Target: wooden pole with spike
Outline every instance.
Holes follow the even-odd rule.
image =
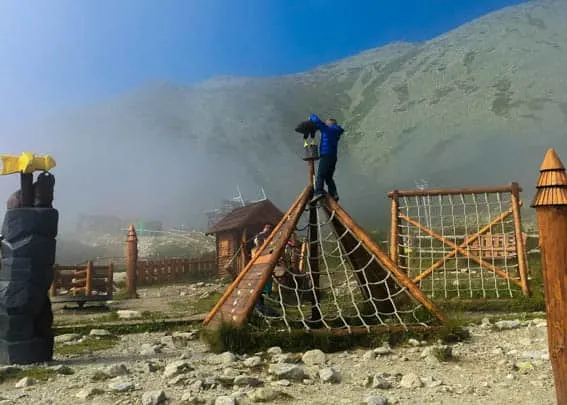
[[[540,169],[540,174],[537,184],[537,191],[531,206],[536,209],[539,234],[539,241],[541,253],[542,270],[548,327],[548,341],[550,357],[554,376],[557,402],[558,405],[567,405],[567,257],[567,175],[564,167],[554,149],[548,149]]]
[[[136,276],[138,256],[138,240],[137,236],[136,231],[133,225],[130,225],[128,231],[126,251],[127,284],[128,296],[130,298],[137,298],[136,283]]]

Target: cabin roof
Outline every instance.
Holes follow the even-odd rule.
[[[243,207],[236,208],[208,229],[207,234],[212,234],[240,229],[255,225],[263,225],[267,222],[274,223],[274,224],[280,221],[284,214],[269,200],[265,200],[256,202]]]

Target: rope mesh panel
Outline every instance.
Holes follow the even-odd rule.
[[[335,218],[334,211],[328,216],[324,208],[318,206],[316,223],[309,223],[309,215],[303,215],[296,227],[296,233],[299,243],[294,247],[289,247],[274,272],[271,294],[263,294],[262,303],[255,308],[252,324],[263,328],[267,326],[289,330],[301,328],[306,329],[322,328],[350,330],[354,327],[363,327],[369,329],[374,325],[390,326],[427,325],[435,318],[403,287],[399,286],[392,274],[384,269],[378,281],[370,282],[366,274],[380,262],[355,236],[346,226],[344,232],[337,234],[332,222]],[[311,243],[317,245],[318,257],[310,257],[309,228],[317,229],[318,238]],[[358,267],[353,267],[351,260],[354,256],[359,257],[362,249],[370,259]],[[354,247],[346,250],[343,244],[345,238],[353,238],[357,242]],[[314,313],[321,315],[316,327],[311,317]],[[379,288],[386,292],[377,297],[372,293]],[[302,244],[306,244],[303,257],[300,252]],[[303,268],[299,268],[299,263],[303,263]],[[318,278],[319,286],[315,285]]]
[[[399,223],[399,265],[412,280],[431,267],[441,262],[431,274],[420,279],[417,285],[431,298],[511,298],[521,295],[520,289],[509,280],[497,274],[485,265],[481,265],[470,257],[459,252],[448,258],[444,258],[455,249],[440,238],[462,247],[467,239],[478,233],[488,224],[500,215],[511,210],[511,194],[507,192],[492,192],[494,193],[424,196],[402,196],[398,201],[401,217]],[[519,274],[513,218],[511,214],[496,223],[486,232],[463,248],[466,252],[496,268],[500,269],[510,278],[520,280]],[[435,237],[404,219],[403,216],[411,218],[441,238]]]

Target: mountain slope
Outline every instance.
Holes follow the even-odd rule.
[[[135,211],[172,221],[203,219],[200,213],[219,198],[231,194],[236,183],[251,191],[261,185],[283,209],[303,187],[306,167],[300,158],[301,140],[291,129],[311,112],[336,117],[346,128],[337,175],[342,201],[361,222],[385,218],[386,190],[413,187],[416,180],[426,178],[433,187],[501,184],[516,180],[526,187],[525,198],[530,195],[545,148],[552,146],[567,154],[567,138],[563,130],[567,122],[567,81],[563,70],[567,63],[567,8],[563,1],[535,1],[493,13],[426,43],[396,43],[302,73],[272,78],[219,78],[191,87],[169,84],[153,85],[41,125],[47,147],[59,160],[58,199],[69,213],[94,210],[117,213]],[[86,169],[82,177],[77,176],[77,165]],[[78,160],[77,151],[86,150]]]

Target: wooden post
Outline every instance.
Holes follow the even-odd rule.
[[[540,169],[540,175],[537,185],[537,191],[531,207],[536,208],[538,225],[547,319],[549,352],[554,376],[557,402],[558,405],[567,405],[567,257],[567,175],[564,167],[554,149],[548,149]]]
[[[92,287],[93,269],[93,265],[92,261],[88,261],[87,264],[86,270],[85,285],[85,296],[91,296],[92,294]]]
[[[112,295],[113,291],[113,276],[114,270],[113,263],[110,263],[107,270],[107,295],[110,296]]]
[[[312,289],[313,289],[312,301],[311,320],[315,325],[321,322],[322,316],[319,308],[320,296],[320,290],[319,257],[317,213],[317,203],[311,203],[309,209],[309,230],[308,234],[309,246],[309,258],[310,270],[313,283]]]
[[[399,219],[398,214],[399,206],[398,195],[397,190],[393,190],[391,197],[392,198],[391,213],[391,221],[390,238],[390,242],[389,251],[391,260],[397,265],[399,265]]]
[[[127,284],[128,294],[128,298],[137,298],[136,285],[136,275],[138,256],[138,240],[134,226],[130,225],[128,231],[126,251]]]
[[[241,239],[241,261],[240,268],[237,270],[240,271],[246,266],[247,262],[247,231],[245,227],[242,232]]]
[[[521,189],[518,183],[514,182],[511,185],[511,199],[513,215],[514,229],[519,274],[522,285],[522,291],[525,297],[531,295],[528,282],[527,259],[521,225],[521,219],[520,206],[521,208],[520,193]]]
[[[314,160],[312,159],[310,160],[308,160],[308,185],[312,187],[314,186],[315,169],[314,168]]]
[[[59,270],[57,265],[54,265],[53,268],[53,279],[52,283],[50,287],[50,297],[54,297],[57,296],[57,286],[58,276]]]

